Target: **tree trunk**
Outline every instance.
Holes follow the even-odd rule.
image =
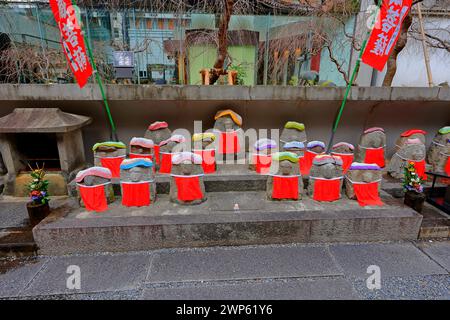
[[[210,71],[210,79],[209,83],[212,85],[218,80],[221,75],[225,75],[226,71],[224,67],[225,60],[227,56],[228,52],[228,43],[227,39],[229,23],[233,10],[234,0],[225,0],[225,5],[224,12],[221,19],[218,32],[218,40],[219,44],[218,49],[218,56],[216,61],[213,67]]]
[[[403,50],[407,43],[408,31],[412,23],[412,15],[410,10],[408,14],[405,18],[401,27],[399,39],[393,49],[392,53],[388,59],[387,64],[387,70],[382,86],[391,86],[395,75],[397,70],[397,57],[402,50]]]

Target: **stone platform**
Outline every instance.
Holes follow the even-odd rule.
[[[76,201],[72,199],[56,208],[51,215],[33,230],[34,238],[40,249],[41,254],[58,255],[71,253],[136,251],[163,248],[266,244],[305,243],[355,242],[417,239],[422,219],[421,215],[398,204],[398,201],[383,191],[382,198],[386,205],[382,207],[362,208],[354,201],[344,198],[334,203],[319,203],[307,197],[298,202],[292,201],[274,202],[268,201],[264,191],[209,192],[208,201],[198,206],[181,206],[169,202],[168,195],[160,194],[155,204],[145,208],[125,208],[121,206],[119,198],[106,213],[91,213],[77,206]],[[239,211],[235,210],[235,204],[239,205]]]

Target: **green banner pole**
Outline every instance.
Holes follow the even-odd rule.
[[[102,81],[97,68],[91,47],[90,43],[86,37],[82,27],[81,11],[77,5],[79,12],[79,16],[77,17],[83,37],[93,69],[93,72],[95,75],[96,80],[100,90],[105,108],[107,114],[111,129],[111,134],[110,139],[113,141],[118,141],[118,138],[115,124],[112,115],[107,98]],[[75,7],[76,5],[76,0],[71,1]],[[87,9],[86,12],[87,15]]]
[[[333,143],[334,137],[341,119],[344,111],[349,94],[357,73],[360,67],[361,61],[362,56],[366,48],[368,40],[373,29],[369,29],[366,34],[365,38],[362,44],[360,52],[354,68],[352,72],[351,77],[346,88],[345,94],[338,113],[333,124],[332,131],[327,149],[327,153],[330,153]],[[378,0],[377,7],[375,15],[374,26],[378,18],[378,14],[381,6],[382,0]]]

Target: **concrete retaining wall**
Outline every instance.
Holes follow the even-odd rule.
[[[142,136],[150,123],[157,120],[166,120],[172,129],[185,128],[192,132],[195,120],[202,120],[204,129],[212,128],[214,115],[220,108],[232,108],[243,116],[244,128],[266,129],[281,128],[288,119],[304,122],[307,128],[308,139],[328,141],[333,120],[345,92],[345,88],[302,88],[274,86],[239,87],[219,86],[138,86],[114,85],[106,87],[110,105],[118,130],[119,138],[126,143],[134,136]],[[405,130],[413,128],[420,128],[428,131],[427,142],[428,144],[438,129],[446,125],[450,125],[450,88],[424,88],[354,87],[337,133],[335,141],[346,141],[356,144],[364,127],[377,126],[385,127],[388,137],[388,152],[392,152],[396,138]],[[81,91],[77,85],[0,85],[0,116],[4,116],[17,107],[58,107],[64,111],[90,116],[95,121],[83,131],[87,158],[92,162],[92,153],[89,148],[96,142],[109,139],[109,127],[98,87],[94,85],[88,85]]]

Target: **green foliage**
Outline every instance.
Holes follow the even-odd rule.
[[[289,85],[292,86],[298,86],[299,82],[299,80],[297,76],[292,76],[289,82]]]
[[[228,70],[232,70],[237,71],[237,85],[244,85],[244,80],[247,74],[246,73],[245,69],[240,65],[231,65],[228,69]]]
[[[45,204],[49,202],[49,196],[48,191],[49,181],[44,179],[45,175],[45,172],[43,168],[32,169],[30,175],[32,180],[27,186],[31,200],[34,205]]]

